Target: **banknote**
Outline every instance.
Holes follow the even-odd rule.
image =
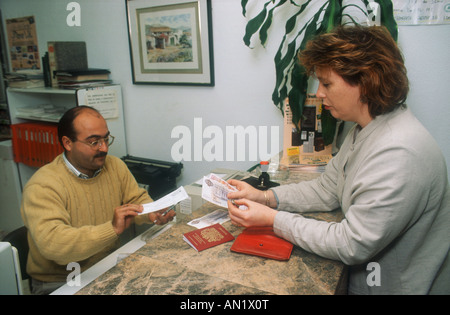
[[[212,203],[222,207],[227,208],[227,203],[228,199],[227,196],[229,192],[237,191],[236,187],[233,186],[214,174],[210,174],[207,176],[203,177],[202,188],[202,198]]]

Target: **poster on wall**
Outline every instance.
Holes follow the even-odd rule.
[[[34,16],[26,16],[28,17],[15,18],[6,20],[6,28],[10,50],[11,68],[13,71],[29,69],[38,70],[41,68],[39,54],[35,20]]]
[[[450,24],[450,0],[393,0],[394,17],[398,25],[425,25],[446,24]]]

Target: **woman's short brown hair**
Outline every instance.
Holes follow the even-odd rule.
[[[300,62],[310,76],[314,73],[316,68],[328,68],[334,71],[344,79],[349,84],[360,87],[362,101],[368,103],[370,113],[372,117],[387,113],[404,104],[409,90],[409,84],[402,54],[393,38],[385,27],[379,26],[340,26],[330,33],[320,35],[308,42],[306,48],[299,54]]]

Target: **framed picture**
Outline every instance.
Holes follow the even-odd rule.
[[[133,84],[165,84],[214,86],[213,42],[212,37],[211,10],[211,0],[126,0],[128,20],[129,37]]]

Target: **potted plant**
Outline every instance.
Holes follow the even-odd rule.
[[[259,13],[248,21],[243,39],[245,44],[251,48],[252,40],[258,34],[261,45],[265,46],[268,38],[268,32],[274,19],[274,11],[284,8],[289,15],[285,22],[285,33],[275,57],[276,82],[272,97],[274,104],[284,113],[284,102],[288,97],[293,119],[293,123],[297,126],[302,117],[303,109],[307,94],[308,82],[308,77],[303,68],[297,61],[299,52],[305,47],[307,42],[316,35],[330,31],[338,25],[353,24],[380,24],[386,26],[395,40],[397,40],[397,25],[394,19],[392,1],[386,0],[267,0]],[[332,143],[336,128],[336,121],[327,110],[322,110],[322,128],[325,145]],[[247,16],[247,10],[250,2],[256,2],[260,4],[262,0],[241,0],[242,15]]]

